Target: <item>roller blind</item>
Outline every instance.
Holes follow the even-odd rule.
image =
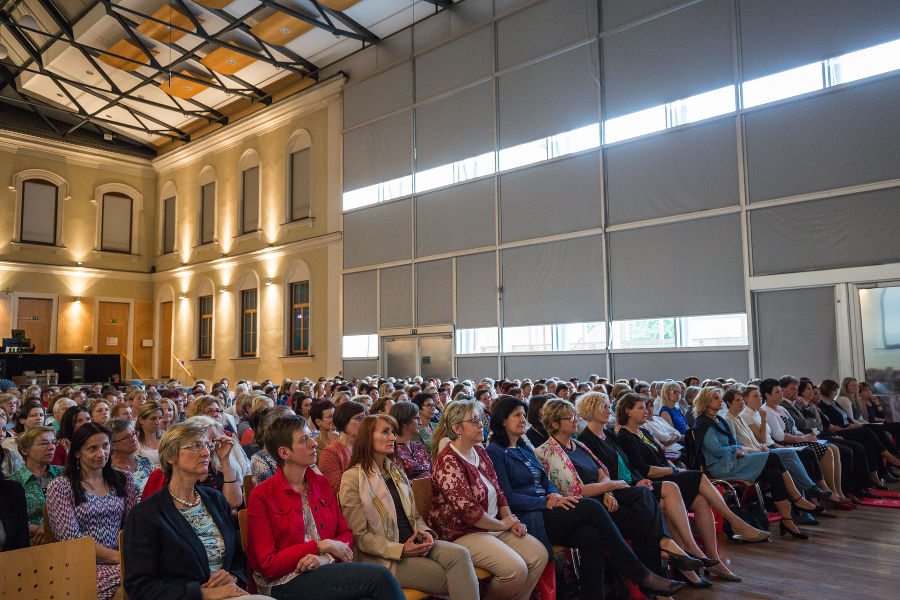
[[[33,242],[47,244],[56,244],[57,201],[58,187],[50,183],[35,181],[24,181],[22,191],[22,207],[21,240],[25,242]]]
[[[636,378],[647,381],[671,379],[680,380],[690,376],[695,376],[701,378],[732,377],[739,381],[747,381],[749,377],[749,360],[748,351],[712,351],[621,353],[613,354],[613,378]]]
[[[412,230],[411,198],[361,209],[344,215],[343,249],[344,267],[351,268],[396,261],[411,258],[411,244],[407,237]]]
[[[247,233],[255,231],[259,229],[259,167],[253,167],[242,172],[243,189],[242,202],[242,233]]]
[[[460,380],[469,379],[477,381],[485,377],[489,377],[495,379],[500,377],[497,356],[491,356],[477,357],[467,356],[457,358],[457,366],[456,375]]]
[[[829,287],[761,292],[755,293],[758,363],[758,372],[761,377],[780,377],[785,374],[792,374],[798,377],[810,377],[814,382],[829,378],[839,380],[837,353],[834,288]]]
[[[738,164],[735,123],[733,118],[727,118],[611,147],[606,152],[608,204],[610,226],[739,204]]]
[[[547,0],[498,21],[497,28],[499,68],[505,69],[567,46],[592,36],[597,30],[597,2],[585,2],[566,0]]]
[[[376,278],[377,274],[375,270],[363,272],[353,273],[343,275],[343,335],[358,335],[373,334],[377,332],[377,305],[378,299]]]
[[[416,264],[416,325],[452,324],[453,320],[452,259],[445,259]]]
[[[493,74],[493,27],[485,27],[419,56],[415,59],[416,87],[416,100],[421,101],[433,96],[456,88],[463,84]]]
[[[897,178],[900,173],[900,138],[895,125],[900,122],[900,76],[865,84],[745,114],[747,164],[750,200],[759,201]]]
[[[349,128],[361,123],[410,105],[412,101],[412,70],[408,61],[354,85],[346,87],[343,94],[344,118],[344,127]]]
[[[507,148],[599,122],[598,101],[598,89],[594,76],[596,47],[592,45],[578,48],[505,75],[499,78],[499,104],[500,148]]]
[[[496,239],[494,178],[490,178],[466,184],[452,187],[416,197],[416,256],[426,256],[493,245]]]
[[[345,359],[342,361],[343,369],[343,376],[350,379],[367,377],[377,373],[379,367],[379,363],[378,359]]]
[[[537,230],[541,236],[547,236],[602,227],[602,208],[600,196],[600,184],[602,176],[598,152],[593,152],[581,156],[517,171],[500,176],[501,237],[504,243],[527,240],[535,236]]]
[[[113,194],[105,194],[102,199],[102,220],[101,249],[106,251],[125,252],[130,252],[131,248],[132,218],[132,198],[123,195]]]
[[[163,245],[163,253],[170,253],[174,251],[175,245],[175,237],[176,197],[165,198],[164,203]]]
[[[746,311],[745,303],[739,214],[609,233],[610,289],[613,319],[620,320],[713,314],[742,313]]]
[[[608,30],[671,7],[684,1],[682,0],[640,0],[636,1],[608,0],[602,0],[602,30]]]
[[[707,0],[651,21],[603,38],[603,54],[605,97],[605,119],[612,118],[733,84],[732,36],[730,0]]]
[[[751,79],[804,65],[896,39],[900,36],[900,4],[894,0],[794,0],[787,2],[780,0],[741,0],[740,15],[742,62],[745,79]]]
[[[310,217],[311,191],[310,148],[291,153],[291,209],[290,220],[296,220]]]
[[[460,160],[492,152],[494,148],[494,107],[493,82],[488,82],[458,92],[422,106],[416,109],[416,171],[419,172]]]
[[[492,327],[497,327],[497,295],[498,281],[495,252],[483,253],[456,257],[456,326],[462,329]]]
[[[606,354],[574,355],[552,354],[554,355],[511,355],[503,357],[504,370],[503,374],[505,378],[510,379],[517,378],[521,379],[527,377],[536,380],[540,378],[559,377],[567,380],[573,377],[577,377],[581,380],[586,380],[592,373],[605,377],[606,367]]]
[[[410,175],[412,171],[411,122],[410,110],[400,113],[344,133],[344,190],[349,191]]]
[[[897,224],[900,220],[900,187],[854,195],[804,202],[750,211],[753,272],[757,275],[893,263],[900,261],[900,238],[897,234]]]
[[[201,244],[205,244],[213,242],[215,235],[215,182],[204,185],[201,189]]]
[[[407,327],[413,325],[412,307],[412,271],[411,264],[380,270],[380,328]]]
[[[564,323],[605,321],[603,286],[602,235],[501,250],[501,278],[503,289],[503,327]]]

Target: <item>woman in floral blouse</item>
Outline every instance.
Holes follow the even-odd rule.
[[[527,533],[527,528],[511,512],[487,452],[483,449],[482,404],[473,400],[455,400],[445,408],[441,423],[450,441],[438,455],[432,470],[433,493],[429,521],[441,538],[465,547],[469,550],[474,565],[490,572],[493,576],[487,587],[486,598],[528,600],[547,563],[548,553],[540,541]]]
[[[402,467],[409,479],[413,479],[431,476],[432,463],[424,443],[412,439],[417,435],[421,422],[417,405],[408,401],[402,401],[393,405],[390,410],[390,415],[397,421],[398,427],[395,458]]]

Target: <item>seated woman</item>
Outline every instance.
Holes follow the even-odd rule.
[[[660,558],[660,550],[665,551],[674,566],[683,571],[693,571],[705,566],[703,561],[689,557],[671,535],[663,519],[659,504],[648,484],[631,487],[623,480],[612,480],[606,467],[582,444],[574,439],[577,415],[574,406],[567,400],[552,398],[544,406],[544,427],[551,437],[534,452],[559,493],[568,496],[598,498],[610,513],[613,521],[625,537],[632,540],[634,552],[648,568],[660,575],[664,574]],[[717,561],[707,561],[710,567]]]
[[[250,472],[253,484],[257,485],[275,474],[277,470],[277,465],[274,459],[264,448],[265,438],[268,430],[274,421],[283,416],[293,414],[292,410],[285,405],[273,405],[254,412],[252,418],[255,423],[255,430],[254,442],[264,446],[250,457]]]
[[[223,493],[232,508],[239,508],[243,503],[242,481],[243,477],[235,455],[234,448],[241,449],[236,444],[234,437],[227,435],[220,424],[212,418],[204,416],[194,416],[187,420],[205,426],[208,430],[208,435],[215,447],[208,462],[208,476],[198,479],[198,486],[211,487]],[[168,482],[164,469],[158,468],[150,475],[145,485],[141,498],[143,500],[164,488]]]
[[[384,566],[351,562],[353,534],[347,525],[326,478],[312,470],[316,457],[316,445],[302,416],[290,415],[276,419],[266,435],[266,448],[278,464],[278,471],[274,476],[254,487],[249,500],[248,562],[259,590],[279,600],[322,597],[337,600],[364,598],[375,600],[396,600],[404,598],[399,585]]]
[[[334,411],[336,407],[330,400],[315,400],[310,407],[310,422],[315,428],[315,432],[312,432],[316,441],[317,449],[319,454],[326,447],[338,439],[338,434],[335,430],[333,419]]]
[[[669,423],[659,415],[654,415],[651,413],[644,424],[645,428],[656,442],[663,450],[667,460],[679,461],[682,457],[684,447],[682,443],[683,439],[683,435]],[[648,408],[652,410],[652,401],[645,396],[641,396],[645,398]]]
[[[416,435],[421,424],[418,407],[414,403],[406,401],[394,403],[390,410],[390,416],[394,418],[397,423],[397,437],[394,457],[398,464],[404,471],[409,479],[413,479],[431,476],[432,463],[428,452],[423,443],[411,439]]]
[[[149,459],[154,468],[159,468],[158,446],[163,433],[161,426],[163,415],[163,408],[157,402],[148,402],[142,405],[135,421],[135,428],[139,445],[138,454]]]
[[[433,449],[432,440],[433,432],[432,421],[434,420],[436,412],[436,401],[433,393],[423,392],[415,395],[412,401],[419,408],[420,424],[417,433],[412,439],[423,443],[430,456]]]
[[[26,498],[24,490],[18,482],[9,480],[0,472],[0,552],[14,550],[29,547],[29,525],[27,517]],[[0,462],[6,450],[0,446]]]
[[[24,488],[27,507],[28,530],[32,547],[41,544],[44,536],[43,521],[43,508],[46,502],[45,491],[50,481],[63,474],[63,467],[51,465],[56,443],[53,427],[37,426],[32,427],[18,435],[16,439],[18,450],[25,462],[24,466],[10,476],[10,480],[18,482]]]
[[[51,529],[56,539],[61,541],[88,536],[95,540],[97,568],[98,600],[108,600],[114,596],[121,582],[118,536],[122,522],[137,502],[132,475],[115,470],[109,461],[110,445],[109,433],[102,425],[86,423],[73,433],[64,474],[52,480],[47,486],[46,503]]]
[[[527,533],[527,529],[511,512],[489,457],[481,445],[484,439],[481,417],[482,404],[473,399],[454,401],[446,406],[442,416],[450,442],[439,453],[433,466],[432,477],[433,496],[428,520],[443,539],[468,548],[474,565],[488,571],[493,575],[487,587],[486,598],[525,600],[529,598],[548,561],[548,553],[539,540]]]
[[[141,496],[148,479],[155,468],[147,457],[138,454],[138,443],[133,422],[128,419],[112,419],[107,422],[106,426],[110,433],[110,442],[111,450],[110,461],[115,469],[131,473],[132,475],[137,495]]]
[[[468,550],[456,544],[435,539],[435,535],[416,511],[415,499],[408,479],[401,468],[389,458],[395,451],[397,424],[391,416],[379,415],[366,418],[360,426],[350,466],[343,474],[340,489],[340,506],[354,535],[357,558],[364,562],[378,564],[388,568],[402,587],[451,598],[466,599],[478,598],[478,584]]]
[[[33,427],[42,426],[45,421],[45,412],[44,408],[39,401],[33,399],[25,402],[19,410],[17,422],[15,428],[15,433],[19,434]]]
[[[110,418],[110,412],[111,408],[109,402],[101,398],[97,398],[89,402],[87,406],[90,412],[92,422],[105,425]]]
[[[548,440],[549,436],[542,422],[544,404],[553,396],[542,394],[532,396],[528,406],[527,417],[530,426],[525,435],[534,448],[538,448]]]
[[[160,436],[171,426],[179,422],[178,413],[179,412],[178,407],[174,400],[170,398],[161,398],[158,403],[162,409],[163,414],[160,424]]]
[[[366,408],[358,402],[348,400],[337,406],[334,413],[333,422],[339,438],[323,449],[318,458],[318,467],[322,474],[328,479],[335,497],[338,497],[343,473],[349,467],[351,456],[356,439],[360,424],[366,416]]]
[[[210,395],[201,395],[188,405],[186,412],[186,417],[205,416],[219,423],[224,430],[226,435],[235,438],[235,442],[238,441],[235,433],[230,424],[226,419],[224,413],[224,405],[222,400],[216,396]]]
[[[719,559],[714,520],[708,509],[705,514],[695,509],[696,530],[703,542],[704,551],[697,545],[692,534],[683,497],[677,484],[670,481],[644,479],[642,474],[631,463],[619,443],[618,437],[609,425],[611,418],[611,407],[605,394],[592,392],[579,397],[576,407],[579,415],[587,421],[587,426],[578,437],[578,441],[584,444],[608,468],[610,479],[624,481],[630,485],[650,485],[677,543],[692,555],[709,565],[708,572],[730,581],[741,580]],[[735,529],[750,532],[756,531],[725,507],[723,514],[730,517]],[[751,534],[750,539],[762,538],[761,534]],[[700,495],[701,501],[694,501],[701,506],[705,499]]]
[[[62,417],[59,430],[57,434],[57,444],[53,460],[51,464],[61,466],[67,465],[67,456],[73,435],[78,428],[91,421],[90,413],[86,407],[81,405],[75,405],[66,410]]]
[[[526,406],[524,402],[506,394],[494,401],[491,418],[491,441],[486,450],[497,472],[498,481],[513,512],[552,554],[552,543],[579,549],[582,559],[582,576],[583,598],[603,598],[605,558],[604,551],[608,551],[610,560],[622,574],[638,584],[649,594],[673,594],[685,584],[670,581],[651,572],[637,557],[625,541],[604,506],[593,498],[563,497],[555,488],[524,438],[526,427]]]
[[[126,519],[124,530],[124,586],[130,600],[153,600],[168,598],[213,600],[249,596],[243,588],[246,583],[246,559],[231,518],[231,507],[220,492],[197,483],[208,475],[208,466],[216,443],[209,438],[209,425],[194,419],[169,427],[160,442],[159,451],[161,467],[167,484],[160,492],[140,502]]]
[[[659,414],[661,418],[671,425],[684,437],[687,430],[687,422],[681,407],[681,387],[679,383],[670,381],[663,385],[659,395],[661,406]]]
[[[701,459],[712,477],[726,479],[740,479],[748,481],[762,480],[770,486],[774,503],[781,517],[780,528],[781,536],[789,532],[793,538],[808,539],[807,535],[800,532],[791,517],[789,499],[800,496],[780,459],[774,453],[746,453],[736,439],[729,425],[718,413],[722,408],[721,392],[716,386],[703,389],[693,402],[697,414],[696,427],[696,441]]]

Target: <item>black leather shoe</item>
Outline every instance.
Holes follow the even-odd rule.
[[[717,559],[713,559],[706,557],[697,557],[692,554],[688,553],[688,556],[703,563],[703,567],[708,569],[708,568],[716,565],[721,562]]]
[[[685,586],[684,582],[667,579],[653,573],[649,573],[638,585],[641,592],[650,597],[656,597],[657,595],[668,596],[675,594]]]
[[[676,554],[671,552],[667,552],[669,556],[669,563],[677,569],[688,571],[694,571],[703,568],[703,562],[685,555]]]
[[[813,487],[806,491],[806,494],[813,497],[818,500],[822,500],[830,498],[832,496],[832,492],[829,490],[823,490],[817,486],[813,486]]]
[[[884,476],[884,480],[889,483],[895,483],[900,482],[900,477],[898,477],[891,473],[892,472],[887,472]]]

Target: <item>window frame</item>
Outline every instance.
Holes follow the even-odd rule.
[[[311,331],[310,322],[310,289],[309,280],[301,281],[291,282],[288,289],[290,310],[288,312],[289,324],[288,329],[289,343],[288,350],[290,355],[295,356],[310,356],[310,335]],[[296,319],[296,311],[300,310],[302,312],[305,308],[305,319],[301,319],[301,322],[304,326],[299,329],[301,340],[301,349],[296,351],[295,338],[296,329],[294,326]],[[306,302],[296,302],[297,295],[295,286],[301,286],[306,284]],[[302,349],[304,338],[305,334],[305,349]]]
[[[165,255],[174,254],[177,250],[177,229],[176,227],[177,221],[176,217],[177,213],[177,196],[173,194],[163,198],[161,205],[161,215],[162,221],[160,245],[160,255]],[[166,240],[167,223],[171,215],[173,233],[171,249],[167,249]],[[167,203],[172,200],[172,213],[170,216],[167,208]]]
[[[133,228],[135,212],[135,199],[130,195],[118,190],[110,190],[102,193],[100,200],[100,207],[99,250],[102,252],[110,252],[120,254],[132,254],[134,250],[134,233]],[[106,210],[106,198],[109,196],[123,198],[127,198],[130,202],[128,225],[128,250],[113,249],[104,247],[104,238]]]
[[[198,351],[198,358],[203,359],[212,359],[213,337],[213,327],[214,299],[212,294],[198,296],[198,343],[197,347]],[[209,312],[204,312],[204,301],[208,301],[209,305]],[[207,335],[204,336],[204,325],[207,325]],[[204,352],[204,340],[206,340],[206,352]]]
[[[261,200],[260,196],[261,182],[261,171],[260,166],[256,164],[241,170],[240,173],[241,180],[239,214],[239,224],[238,236],[247,235],[261,231]],[[248,229],[246,222],[247,205],[246,190],[246,181],[247,173],[256,168],[257,174],[256,205],[257,213],[256,218],[257,222],[255,227]]]
[[[258,334],[259,330],[258,315],[258,288],[249,288],[240,290],[240,300],[241,304],[240,319],[240,329],[239,352],[241,358],[256,357],[258,350]],[[247,301],[251,292],[253,295],[253,308],[247,308]],[[247,335],[250,335],[251,341],[251,347],[249,351],[245,344]],[[249,315],[252,326],[248,332],[246,326]]]
[[[19,219],[18,240],[22,243],[53,247],[58,245],[59,241],[59,234],[58,230],[59,222],[59,204],[60,186],[51,181],[37,177],[32,177],[21,181],[21,187],[22,191],[20,196],[19,203],[21,218]],[[24,205],[26,197],[26,186],[30,183],[52,186],[56,191],[56,200],[54,203],[54,220],[53,224],[54,240],[50,242],[31,240],[24,239],[25,222],[24,209]]]
[[[216,217],[217,207],[216,194],[217,190],[216,181],[214,180],[200,185],[199,201],[198,238],[198,246],[213,244],[217,242],[216,229]],[[204,191],[208,186],[212,186],[212,215],[207,215],[205,204]],[[204,233],[206,221],[211,218],[212,222],[212,233],[209,239],[204,239]]]
[[[313,169],[312,167],[313,155],[311,146],[293,150],[288,155],[288,179],[289,183],[287,187],[288,192],[286,205],[287,211],[287,223],[293,223],[311,218],[312,214],[313,192]],[[306,215],[298,216],[294,214],[294,196],[295,192],[294,177],[294,161],[297,155],[302,152],[307,152],[307,164],[306,183],[308,199]]]

